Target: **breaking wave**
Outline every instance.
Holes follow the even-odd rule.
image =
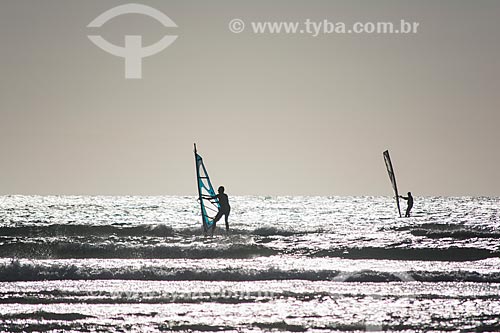
[[[413,271],[402,274],[395,272],[365,270],[354,272],[344,272],[337,270],[290,270],[274,268],[258,269],[212,268],[178,268],[141,265],[143,266],[128,266],[108,268],[80,265],[69,263],[50,263],[22,262],[16,260],[6,263],[0,264],[0,281],[32,281],[55,280],[154,280],[169,281],[192,280],[215,281],[251,281],[274,280],[298,280],[321,281],[327,280],[342,282],[382,282],[405,281],[436,282],[483,282],[500,283],[500,272],[488,273],[480,273],[473,271]]]
[[[201,227],[195,228],[191,228],[175,229],[164,224],[147,224],[132,226],[128,226],[123,224],[105,225],[62,224],[51,224],[47,225],[11,226],[0,227],[0,235],[12,237],[85,237],[89,236],[104,237],[110,236],[129,237],[142,237],[146,236],[153,237],[199,236],[203,235]],[[275,236],[288,236],[304,234],[319,233],[323,230],[304,231],[287,229],[283,229],[272,227],[262,227],[253,230],[231,229],[231,235],[238,235]]]
[[[219,239],[209,239],[185,244],[181,242],[170,243],[166,242],[152,242],[148,243],[114,239],[97,242],[91,239],[73,239],[37,240],[6,242],[0,245],[0,257],[7,258],[50,259],[85,259],[89,258],[104,259],[202,259],[206,258],[241,259],[279,255],[291,255],[315,258],[375,259],[435,261],[472,261],[500,257],[500,253],[486,249],[462,247],[436,248],[369,247],[354,248],[334,247],[325,249],[309,248],[277,248],[265,241],[255,241],[251,239],[238,239],[234,240],[223,238]]]
[[[93,238],[86,237],[41,239],[33,239],[6,241],[0,243],[0,257],[6,258],[47,259],[85,259],[89,258],[108,259],[201,259],[205,258],[242,259],[280,255],[289,255],[313,258],[378,259],[399,260],[442,261],[472,261],[500,257],[500,253],[492,250],[468,247],[460,247],[452,246],[445,248],[416,248],[395,246],[391,247],[335,247],[319,249],[314,247],[278,247],[263,239],[255,239],[248,237],[231,236],[219,238],[202,238],[185,242],[181,240],[137,240],[114,238],[97,240]]]
[[[0,246],[0,257],[10,258],[55,259],[116,258],[131,259],[135,258],[150,259],[166,259],[181,258],[190,259],[213,258],[230,258],[234,259],[243,258],[250,258],[258,256],[268,256],[278,253],[274,250],[259,244],[239,244],[235,243],[225,244],[217,244],[214,246],[210,244],[192,245],[187,246],[178,244],[174,245],[154,244],[148,245],[140,244],[139,245],[109,242],[96,243],[64,240],[44,243],[29,242],[4,244]]]
[[[478,238],[493,239],[500,239],[500,233],[497,231],[475,227],[453,224],[428,223],[415,226],[407,226],[396,228],[397,231],[407,231],[416,236],[422,236],[433,239],[448,238],[463,240]]]

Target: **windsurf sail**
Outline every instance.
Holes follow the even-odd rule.
[[[395,194],[398,212],[399,212],[399,217],[401,217],[401,213],[400,206],[398,190],[394,171],[390,157],[388,150],[387,150],[383,152],[383,155],[388,173],[392,184],[393,189]]]
[[[194,151],[196,167],[197,184],[198,192],[198,200],[200,203],[201,212],[203,227],[206,232],[211,229],[214,225],[214,218],[218,211],[220,207],[219,201],[216,197],[216,194],[212,185],[208,174],[204,164],[201,156],[197,153],[196,144],[194,144]]]

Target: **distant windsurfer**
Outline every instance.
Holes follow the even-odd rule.
[[[223,217],[221,216],[225,216],[225,219],[226,231],[229,231],[229,226],[228,219],[230,212],[230,207],[228,198],[227,194],[224,193],[225,189],[223,185],[218,188],[218,194],[215,196],[205,196],[205,198],[210,199],[218,199],[220,206],[219,210],[217,214],[214,218],[214,223],[212,231],[212,233],[216,226],[216,223]]]
[[[405,215],[405,217],[410,217],[410,212],[413,206],[413,202],[414,202],[411,192],[408,192],[407,195],[407,197],[399,196],[401,199],[407,200],[407,209]]]

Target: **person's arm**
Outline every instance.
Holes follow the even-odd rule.
[[[209,200],[213,200],[218,199],[218,195],[213,196],[207,195],[202,195],[202,198],[209,199]]]
[[[408,200],[408,197],[406,197],[399,195],[399,196],[401,199]]]

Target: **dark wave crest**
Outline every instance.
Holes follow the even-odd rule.
[[[276,251],[259,244],[239,244],[235,243],[225,244],[217,244],[217,246],[205,245],[204,244],[184,246],[180,245],[157,244],[145,245],[141,244],[137,245],[112,242],[90,243],[66,240],[42,243],[28,242],[30,243],[16,243],[4,244],[0,246],[0,257],[10,258],[53,259],[117,258],[130,259],[138,258],[145,259],[164,259],[181,258],[190,259],[213,258],[231,258],[235,259],[248,258],[259,256],[269,256],[277,253]]]
[[[109,236],[113,235],[118,236],[146,236],[167,237],[175,235],[173,228],[162,224],[141,225],[135,226],[111,225],[91,225],[69,224],[53,224],[49,225],[12,227],[0,227],[0,235],[14,237],[64,237],[87,236]]]
[[[47,225],[13,226],[8,226],[0,227],[0,235],[6,237],[87,237],[91,236],[102,237],[114,236],[123,237],[142,237],[146,236],[153,237],[197,236],[204,234],[201,227],[177,229],[175,229],[165,224],[147,224],[132,226],[122,224],[106,225],[61,224],[49,224]],[[305,231],[286,229],[282,229],[274,227],[262,227],[253,230],[231,229],[231,235],[238,235],[275,236],[288,236],[304,234],[319,233],[323,230]]]
[[[479,238],[483,239],[500,239],[500,234],[498,231],[462,225],[452,224],[427,223],[422,225],[400,227],[395,230],[400,231],[407,231],[416,236],[422,236],[433,239],[448,238],[458,239],[463,240]]]
[[[250,281],[273,280],[298,280],[321,281],[327,280],[341,282],[393,282],[397,281],[444,282],[481,282],[500,283],[500,273],[480,273],[473,271],[414,271],[403,273],[366,270],[355,272],[343,272],[336,270],[288,270],[273,268],[259,269],[213,268],[199,269],[163,267],[143,265],[139,267],[135,266],[125,266],[116,268],[104,268],[66,263],[43,264],[34,262],[11,261],[0,265],[0,281],[32,281],[55,280],[107,280],[111,279],[124,280],[158,280],[169,281],[192,280],[215,281]]]
[[[340,257],[348,259],[377,259],[400,260],[442,261],[475,261],[490,258],[499,257],[500,253],[484,249],[460,247],[438,248],[411,248],[389,247],[384,248],[380,247],[364,247],[362,248],[328,249],[316,251],[308,254],[313,257]]]
[[[116,239],[96,240],[87,238],[83,239],[75,238],[40,240],[30,240],[7,242],[0,244],[0,257],[7,258],[50,259],[85,259],[89,258],[110,259],[199,259],[208,258],[243,259],[276,255],[290,255],[315,258],[375,259],[398,260],[442,261],[473,261],[491,258],[500,257],[500,253],[486,249],[462,247],[434,248],[384,247],[355,247],[351,248],[335,247],[323,249],[311,248],[298,248],[292,247],[278,248],[274,247],[272,242],[261,239],[254,239],[246,237],[221,237],[219,238],[202,238],[187,242],[177,241],[173,242],[163,241]]]

